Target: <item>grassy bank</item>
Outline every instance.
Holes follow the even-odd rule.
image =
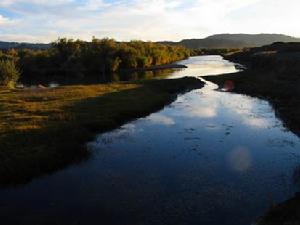
[[[201,88],[204,83],[194,78],[184,78],[175,80],[156,80],[131,83],[122,83],[80,86],[66,86],[53,89],[19,90],[0,89],[0,184],[5,185],[26,182],[34,177],[54,171],[71,163],[78,162],[86,159],[89,155],[85,147],[86,142],[92,140],[97,133],[107,131],[135,118],[143,116],[160,109],[167,104],[174,100],[178,93],[184,92],[196,88]]]
[[[233,92],[245,94],[260,98],[267,99],[273,105],[276,115],[281,118],[287,128],[300,136],[300,48],[300,44],[294,43],[278,43],[271,45],[239,52],[226,57],[231,60],[247,65],[248,69],[246,71],[234,74],[228,74],[220,76],[208,76],[204,78],[217,84],[220,88],[229,87]],[[258,223],[260,225],[273,225],[300,224],[300,198],[299,195],[294,198],[273,207],[262,217]]]

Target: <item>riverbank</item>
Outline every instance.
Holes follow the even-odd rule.
[[[227,74],[220,76],[207,76],[206,79],[217,84],[222,88],[227,85],[229,80],[233,87],[231,87],[233,92],[245,94],[252,96],[266,99],[272,103],[277,114],[282,120],[287,128],[300,136],[300,89],[300,44],[286,43],[287,44],[281,43],[259,48],[255,48],[241,52],[235,53],[225,56],[229,60],[246,65],[248,69],[239,73],[233,74]]]
[[[300,194],[297,194],[294,198],[290,199],[283,203],[281,203],[273,207],[261,218],[259,220],[256,225],[298,225],[300,222]]]
[[[119,83],[78,86],[67,86],[49,89],[25,90],[16,90],[0,89],[1,112],[0,117],[0,185],[17,184],[26,182],[33,178],[59,169],[73,163],[80,162],[90,156],[84,144],[93,139],[96,134],[113,129],[128,121],[143,116],[160,109],[174,100],[178,94],[197,88],[203,87],[203,82],[195,78],[183,78],[174,80],[153,80],[131,83]]]
[[[125,72],[134,72],[151,71],[163,70],[170,69],[184,69],[188,68],[188,67],[184,65],[171,63],[171,64],[160,65],[152,66],[144,68],[140,68],[130,69],[125,70]]]
[[[247,70],[247,71],[234,74],[228,74],[220,76],[209,76],[203,78],[218,84],[220,88],[229,89],[225,86],[229,84],[228,83],[234,87],[229,87],[233,92],[242,94],[246,94],[255,97],[266,99],[273,105],[276,115],[281,118],[285,126],[296,134],[300,135],[300,92],[299,94],[300,79],[296,78],[282,79],[281,75],[282,76],[286,76],[286,74],[279,73],[273,72],[268,72],[261,70]]]
[[[278,43],[272,45],[248,50],[225,56],[228,59],[242,64],[247,65],[248,70],[234,74],[227,74],[220,76],[208,76],[204,78],[219,85],[220,89],[248,95],[261,98],[266,99],[273,105],[275,112],[281,119],[286,127],[298,135],[300,135],[300,73],[300,44],[294,43]],[[271,225],[300,224],[299,212],[300,200],[299,196],[280,204],[273,207],[260,219],[259,225]]]

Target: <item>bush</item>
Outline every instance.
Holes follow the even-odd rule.
[[[14,87],[20,76],[20,72],[19,71],[16,67],[13,61],[7,60],[0,60],[0,85],[10,87]]]

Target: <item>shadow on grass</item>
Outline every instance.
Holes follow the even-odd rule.
[[[88,159],[90,155],[85,146],[86,143],[94,138],[96,134],[116,128],[124,123],[139,117],[143,117],[162,108],[174,100],[178,94],[197,88],[203,87],[203,82],[195,78],[183,78],[174,80],[155,80],[136,83],[134,88],[107,93],[100,96],[87,97],[69,104],[62,108],[63,114],[52,114],[50,109],[47,121],[39,129],[30,129],[21,131],[17,130],[10,130],[6,132],[1,132],[0,141],[1,146],[0,153],[0,185],[5,187],[7,186],[23,184],[28,182],[33,178],[56,171],[68,165],[82,162]],[[47,102],[48,96],[47,92],[38,96],[31,96],[30,101],[41,102],[39,101]],[[45,112],[37,110],[39,116]],[[16,110],[22,113],[22,108],[16,108]]]

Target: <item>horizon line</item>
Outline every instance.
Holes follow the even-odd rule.
[[[58,36],[55,40],[49,42],[29,41],[24,41],[10,40],[12,41],[4,40],[0,40],[0,42],[18,43],[23,44],[50,44],[61,39],[76,40],[78,40],[88,42],[94,39],[112,39],[116,41],[117,42],[128,42],[133,41],[152,42],[156,43],[159,42],[180,42],[184,40],[199,40],[208,38],[213,36],[220,35],[268,35],[281,35],[297,39],[300,39],[300,37],[287,34],[279,33],[216,33],[200,38],[185,38],[177,40],[162,40],[158,41],[146,40],[138,39],[122,40],[118,40],[112,37],[104,36],[105,37],[100,37],[92,36],[90,40],[83,39],[77,38],[70,36],[67,35],[63,37]]]

